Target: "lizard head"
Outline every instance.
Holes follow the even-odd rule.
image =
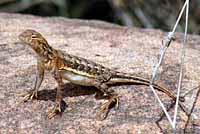
[[[39,45],[41,43],[46,43],[47,45],[47,42],[43,36],[38,32],[37,32],[34,30],[29,29],[27,30],[26,30],[19,35],[19,39],[23,42],[29,45],[33,46],[38,44]]]
[[[19,35],[19,39],[24,43],[29,45],[31,48],[35,50],[37,54],[42,55],[47,54],[44,52],[50,51],[52,49],[48,44],[48,43],[44,37],[38,32],[34,30],[29,29],[27,30],[26,30]]]

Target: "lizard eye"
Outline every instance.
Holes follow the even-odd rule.
[[[37,38],[37,37],[34,33],[31,37],[32,39]]]

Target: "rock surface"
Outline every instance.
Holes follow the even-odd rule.
[[[61,18],[61,17],[44,18],[26,15],[0,13],[0,94],[0,133],[4,134],[11,133],[29,133],[46,134],[65,133],[70,134],[75,133],[82,134],[87,133],[94,134],[98,133],[103,134],[113,133],[118,134],[130,134],[161,133],[155,122],[159,119],[161,111],[160,107],[149,87],[138,85],[131,85],[112,87],[120,96],[120,108],[111,110],[106,120],[102,121],[98,121],[95,117],[98,110],[101,105],[106,100],[99,100],[95,99],[95,89],[92,89],[66,84],[66,91],[64,100],[66,103],[66,108],[62,115],[51,120],[47,119],[47,114],[49,107],[53,106],[55,99],[55,92],[56,84],[51,75],[47,73],[39,93],[39,100],[35,100],[25,103],[19,103],[23,99],[16,94],[27,91],[32,88],[35,80],[36,70],[36,61],[35,54],[29,47],[19,43],[18,35],[26,29],[34,29],[42,34],[54,48],[60,49],[68,53],[86,58],[116,70],[130,73],[134,73],[149,78],[153,67],[157,61],[162,40],[166,34],[158,30],[146,29],[129,28],[98,21],[91,21]],[[182,93],[198,85],[199,81],[200,67],[200,36],[190,35],[186,51],[185,68]],[[170,47],[167,52],[165,60],[162,67],[162,72],[159,80],[175,92],[176,91],[180,61],[180,53],[183,35],[177,33],[177,39]],[[177,130],[182,133],[186,119],[185,114],[179,109],[178,123]],[[160,123],[163,130],[170,133],[171,127],[165,117]],[[194,98],[196,92],[187,95],[185,104],[188,108]],[[200,117],[200,101],[198,98],[194,113],[197,117],[197,121]],[[171,103],[170,98],[162,93],[159,94],[166,105]],[[200,132],[199,126],[193,126],[193,133]]]

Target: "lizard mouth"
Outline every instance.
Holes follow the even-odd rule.
[[[25,36],[24,38],[22,34],[21,34],[17,37],[21,40],[20,41],[24,42],[24,40]]]
[[[20,42],[21,43],[25,44],[29,44],[28,40],[22,35],[20,34],[18,38],[19,38]]]

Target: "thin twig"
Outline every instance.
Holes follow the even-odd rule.
[[[178,18],[173,28],[172,32],[174,33],[177,27],[177,26],[179,23],[183,13],[187,4],[187,0],[186,0],[182,8]]]
[[[192,114],[196,104],[198,97],[200,94],[200,86],[198,86],[199,88],[197,92],[196,96],[193,103],[192,107],[188,116],[188,118],[184,128],[184,133],[186,133],[186,130],[190,120]]]
[[[163,45],[164,45],[160,52],[160,57],[159,61],[153,70],[152,75],[151,83],[150,84],[150,88],[154,94],[163,110],[167,118],[173,129],[175,129],[175,127],[174,123],[173,123],[171,118],[168,113],[162,102],[158,96],[155,90],[152,85],[153,85],[153,83],[157,75],[158,70],[161,65],[164,58],[164,56],[168,47],[170,46],[171,42],[171,41],[175,39],[174,34],[175,31],[178,24],[180,20],[182,15],[187,3],[186,4],[187,0],[186,0],[184,5],[175,24],[173,29],[172,32],[169,32],[167,38],[164,43]]]
[[[191,89],[185,92],[183,96],[181,97],[184,97],[196,89],[198,89],[200,85],[198,85],[198,86]]]
[[[178,107],[179,100],[180,94],[181,84],[182,86],[183,72],[184,64],[185,60],[184,62],[185,56],[185,48],[187,47],[185,47],[187,43],[187,36],[188,26],[188,22],[189,6],[189,0],[186,0],[187,5],[186,12],[186,19],[185,26],[184,39],[181,51],[181,57],[180,72],[178,84],[177,98],[176,100],[175,109],[173,121],[173,127],[175,130],[176,126],[176,122]]]
[[[164,133],[163,129],[162,128],[159,123],[165,116],[165,114],[162,110],[160,116],[160,117],[156,122],[156,124],[162,133]],[[173,107],[175,103],[174,100],[171,104],[170,102],[169,108],[167,105],[167,111],[169,111],[172,107],[173,109]]]

